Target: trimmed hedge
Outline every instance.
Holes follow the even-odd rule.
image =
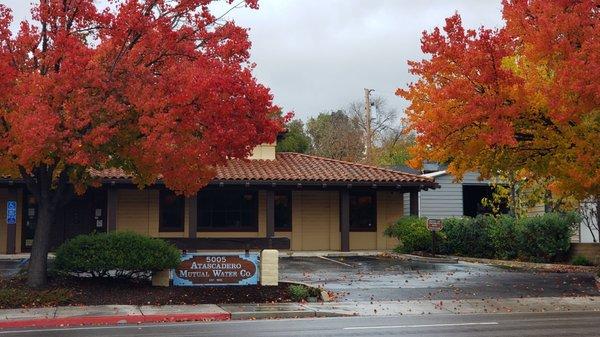
[[[444,226],[443,231],[446,235],[446,239],[444,243],[444,251],[459,255],[466,255],[476,257],[492,257],[493,253],[493,248],[489,233],[489,228],[494,218],[484,216],[480,216],[476,218],[451,218],[444,220]]]
[[[444,220],[444,228],[437,236],[443,241],[440,248],[443,253],[474,257],[509,259],[517,259],[538,262],[548,262],[565,261],[570,247],[570,240],[575,223],[579,223],[578,216],[574,213],[549,213],[543,215],[518,219],[504,215],[496,217],[489,215],[485,215],[476,217],[450,218]],[[399,239],[401,243],[395,250],[404,253],[423,250],[431,251],[431,233],[426,229],[426,218],[404,217],[384,231],[386,235]]]
[[[519,219],[517,222],[518,229],[519,253],[520,257],[531,261],[540,262],[566,261],[570,245],[571,237],[573,233],[574,224],[578,224],[580,220],[579,216],[575,213],[568,213],[564,214],[556,213],[551,213],[541,216]]]
[[[176,247],[161,239],[153,238],[130,232],[115,232],[85,235],[80,235],[62,244],[57,250],[54,265],[55,271],[59,273],[83,276],[129,278],[147,278],[154,272],[174,268],[180,263],[180,252]]]
[[[502,215],[494,219],[494,221],[488,230],[489,239],[493,248],[493,255],[492,257],[506,260],[510,260],[518,258],[520,249],[519,238],[519,233],[517,223],[514,218],[506,215]]]
[[[421,218],[413,216],[401,217],[395,224],[385,229],[384,234],[397,239],[400,241],[400,245],[394,250],[401,253],[411,253],[417,251],[431,251],[431,242],[432,238],[431,233],[426,226],[426,218]],[[439,238],[437,242],[441,241]]]

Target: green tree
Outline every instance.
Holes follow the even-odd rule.
[[[364,134],[361,129],[356,120],[351,118],[342,109],[328,113],[321,113],[316,117],[310,118],[307,124],[307,132],[311,139],[313,144],[311,153],[316,155],[335,159],[351,161],[361,161],[364,156]]]
[[[295,119],[286,124],[286,129],[287,131],[283,138],[277,143],[276,152],[285,152],[308,153],[311,148],[311,141],[310,137],[306,133],[304,128],[304,124],[300,119]]]
[[[409,148],[414,145],[415,140],[413,135],[406,135],[401,131],[393,129],[389,129],[388,131],[384,132],[381,136],[380,144],[375,149],[375,160],[376,164],[384,166],[391,166],[396,167],[406,165],[408,160],[411,158]]]

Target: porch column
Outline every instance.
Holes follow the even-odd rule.
[[[7,221],[7,254],[16,254],[16,221],[9,223]],[[17,203],[17,212],[24,205],[18,205],[21,203],[17,199],[17,189],[11,186],[8,190],[8,201],[13,201]],[[13,219],[16,220],[18,216]],[[8,212],[8,208],[6,211]]]
[[[197,234],[197,195],[194,195],[194,196],[186,198],[187,203],[188,207],[187,206],[188,214],[188,219],[189,223],[188,228],[188,236],[191,240],[192,239],[196,238]]]
[[[418,190],[412,190],[409,195],[410,207],[410,215],[413,216],[419,216],[419,209]]]
[[[107,208],[106,212],[107,220],[107,231],[112,232],[116,231],[117,225],[117,188],[110,186],[112,187],[108,187],[107,194]]]
[[[341,251],[346,252],[350,250],[349,237],[349,191],[346,189],[340,191],[340,219],[341,241]]]
[[[274,237],[275,229],[274,231],[275,223],[275,218],[274,220],[275,212],[275,203],[274,199],[275,199],[273,190],[267,190],[266,193],[266,237],[269,238]]]

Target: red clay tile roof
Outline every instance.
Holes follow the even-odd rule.
[[[251,160],[233,159],[228,161],[227,165],[218,167],[214,181],[220,182],[227,181],[233,182],[252,181],[272,181],[324,183],[364,183],[375,184],[420,185],[431,188],[437,186],[433,179],[378,167],[297,153],[276,153],[276,160]],[[98,173],[104,179],[127,179],[132,177],[119,169],[108,169]]]

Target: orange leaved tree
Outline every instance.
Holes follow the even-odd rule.
[[[39,214],[32,248],[28,279],[29,286],[38,287],[45,284],[49,231],[57,208],[67,200],[71,191],[82,193],[87,186],[98,184],[93,174],[96,169],[121,168],[134,175],[136,183],[141,186],[151,183],[160,176],[168,187],[180,193],[192,194],[206,184],[213,176],[214,167],[224,163],[226,158],[247,156],[255,145],[274,140],[281,125],[277,107],[273,106],[271,92],[252,77],[249,59],[250,44],[246,30],[212,14],[209,8],[212,0],[133,0],[111,1],[106,8],[99,8],[93,0],[40,0],[32,6],[32,22],[22,22],[17,33],[10,32],[11,10],[0,4],[0,173],[23,179],[28,189],[38,200]],[[246,5],[257,9],[257,0],[246,0]]]
[[[417,134],[417,145],[413,150],[416,157],[415,165],[425,159],[449,164],[450,171],[460,176],[467,170],[479,170],[484,177],[527,172],[537,177],[552,181],[556,191],[576,195],[581,198],[600,195],[600,38],[600,3],[596,0],[504,0],[503,15],[505,26],[499,29],[464,29],[458,14],[447,19],[444,28],[422,33],[422,51],[430,57],[417,62],[409,62],[410,70],[418,79],[406,88],[398,89],[397,94],[411,101],[406,115],[409,128]]]

